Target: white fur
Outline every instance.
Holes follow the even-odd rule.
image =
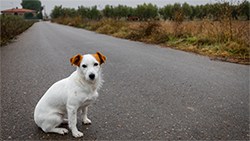
[[[74,137],[79,137],[83,136],[83,133],[79,132],[76,126],[77,122],[77,111],[81,112],[81,117],[84,124],[91,124],[91,120],[87,118],[87,110],[88,110],[87,106],[91,104],[99,96],[97,91],[100,87],[102,83],[101,68],[99,62],[92,55],[88,54],[89,55],[84,55],[80,65],[70,76],[55,83],[50,87],[40,100],[36,106],[34,113],[34,119],[36,124],[45,132],[52,132],[61,134],[68,133],[68,130],[64,128],[58,128],[57,126],[64,122],[68,122],[70,128]],[[95,79],[91,80],[89,77],[90,73],[95,75]],[[86,65],[87,67],[83,69],[82,65]],[[98,66],[94,66],[95,63],[98,63]],[[64,117],[68,117],[68,119],[64,119]]]

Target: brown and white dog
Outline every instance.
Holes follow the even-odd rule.
[[[102,83],[101,68],[101,64],[105,63],[107,57],[98,52],[95,54],[79,55],[79,54],[75,56],[70,59],[71,65],[77,66],[77,70],[70,75],[70,76],[55,83],[50,87],[40,100],[36,106],[34,113],[34,119],[36,124],[45,132],[52,132],[60,134],[68,133],[68,129],[56,127],[62,123],[68,123],[69,127],[72,131],[73,137],[79,137],[83,136],[83,133],[79,132],[76,126],[77,122],[77,111],[79,111],[81,115],[82,120],[84,124],[91,124],[91,120],[87,118],[87,113],[88,107],[98,96],[97,90],[101,87]],[[63,118],[68,116],[68,119]]]

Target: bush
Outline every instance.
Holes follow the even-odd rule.
[[[39,19],[43,19],[43,15],[42,12],[39,12],[37,15],[38,20]]]
[[[1,28],[1,41],[0,39],[1,45],[2,45],[9,41],[9,40],[14,38],[17,35],[21,33],[27,29],[32,25],[33,25],[35,21],[33,20],[29,20],[27,21],[23,19],[24,18],[20,16],[6,15],[2,14],[0,18]]]
[[[35,15],[31,12],[25,12],[24,16],[30,18],[28,17],[33,17]]]
[[[135,40],[144,41],[141,39],[145,38],[148,38],[149,36],[159,34],[159,30],[158,30],[161,26],[161,24],[157,21],[155,21],[151,19],[147,20],[147,22],[141,22],[138,28],[131,29],[131,31],[127,34],[125,38],[133,40]],[[162,40],[162,38],[158,36],[157,38],[156,36],[157,40]],[[165,34],[164,36],[163,39],[164,37],[165,39]],[[161,42],[163,41],[159,41]]]
[[[96,32],[104,34],[113,34],[117,32],[122,28],[124,27],[128,27],[128,23],[124,21],[120,21],[112,19],[105,19],[107,20],[100,21],[98,25],[97,26],[98,28]]]

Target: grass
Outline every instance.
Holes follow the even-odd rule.
[[[53,22],[61,23],[66,25],[78,27],[94,31],[103,34],[105,34],[121,38],[153,44],[158,44],[164,47],[169,47],[185,51],[192,52],[199,54],[217,58],[221,60],[238,63],[249,64],[249,57],[250,35],[249,21],[233,21],[230,23],[226,21],[214,21],[207,19],[205,19],[199,22],[193,21],[186,22],[182,21],[178,22],[162,22],[150,20],[146,22],[134,22],[120,21],[112,19],[105,19],[101,21],[83,21],[81,17],[72,18],[70,17],[61,17],[58,19],[54,19]]]
[[[13,39],[19,34],[23,32],[31,26],[37,21],[35,20],[26,20],[22,17],[19,16],[5,15],[2,14],[0,17],[1,27],[1,35],[0,42],[1,46],[5,44],[10,40]]]

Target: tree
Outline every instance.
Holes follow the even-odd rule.
[[[43,19],[43,15],[42,12],[39,12],[37,15],[38,20],[39,19]]]
[[[41,7],[41,2],[38,0],[22,0],[22,3],[21,4],[24,9],[29,9],[37,11],[36,12],[44,10],[43,9],[42,5]]]
[[[63,16],[69,15],[68,16],[72,17],[76,16],[77,11],[73,8],[63,8]]]
[[[240,9],[241,11],[240,6],[236,5],[230,5],[232,17],[233,19],[238,20],[238,16],[240,15]]]
[[[167,16],[165,10],[166,12],[166,7],[165,9],[166,5],[165,7],[159,8],[159,13],[163,18],[166,22]]]
[[[141,19],[146,17],[145,12],[146,14],[146,7],[147,7],[145,3],[142,5],[137,5],[137,8],[135,10],[135,14]]]
[[[158,14],[158,7],[157,6],[150,3],[147,5],[146,16],[146,18],[155,18]]]
[[[51,17],[55,19],[59,17],[64,15],[62,5],[58,6],[55,6],[50,15]]]
[[[241,11],[241,14],[244,15],[248,16],[247,17],[247,20],[250,20],[249,18],[250,16],[250,2],[246,0],[242,3],[243,7]]]
[[[83,17],[86,18],[88,17],[88,10],[89,12],[88,8],[87,8],[83,6],[78,6],[77,13]]]
[[[203,18],[209,15],[210,14],[212,14],[212,6],[211,5],[207,3],[208,4],[204,5],[201,9],[202,15],[201,17]]]
[[[135,8],[129,7],[128,8],[128,17],[134,17],[135,16],[134,9]]]
[[[77,14],[81,15],[81,16],[92,20],[93,19],[97,20],[98,19],[102,16],[100,11],[98,10],[96,5],[94,6],[90,7],[92,8],[82,6],[78,6],[78,10],[77,8],[76,13],[72,16],[76,16]]]
[[[211,14],[215,15],[217,14],[213,14],[213,9],[212,11],[213,7],[212,9],[213,6],[209,4],[205,4],[207,5],[199,5],[201,6],[197,5],[195,8],[196,14],[197,17],[201,19]],[[217,12],[216,9],[215,12]]]
[[[196,13],[196,17],[201,19],[202,18],[202,14],[201,10],[203,6],[204,5],[196,5],[195,8]]]
[[[171,19],[176,20],[178,18],[178,20],[182,20],[179,18],[182,17],[182,16],[179,16],[179,15],[183,15],[183,18],[184,18],[184,16],[181,6],[181,4],[179,3],[175,3],[172,8],[171,11],[172,15],[171,13],[170,21]],[[176,16],[178,15],[178,17]]]
[[[103,11],[103,13],[105,17],[109,18],[113,16],[114,16],[114,12],[113,7],[114,6],[106,5]]]
[[[165,6],[164,7],[159,9],[159,14],[162,15],[164,20],[166,20],[168,18],[172,17],[172,10],[173,6],[170,4],[169,4]]]
[[[89,11],[90,19],[93,20],[91,19],[96,19],[97,20],[101,15],[100,11],[98,10],[96,5],[92,7]]]
[[[185,14],[185,16],[190,18],[192,14],[192,12],[193,12],[191,7],[189,6],[190,5],[185,2],[186,3],[182,4],[182,9]]]
[[[190,20],[193,20],[194,18],[197,14],[197,10],[195,6],[191,5],[190,7],[192,10],[192,14],[190,16]]]
[[[150,2],[148,5],[145,3],[142,5],[137,5],[137,8],[135,10],[135,15],[137,15],[140,19],[144,18],[148,19],[146,18],[155,18],[158,14],[158,7],[156,5],[152,5]]]
[[[119,4],[118,6],[113,8],[113,16],[119,19],[122,17],[126,17],[126,19],[129,15],[131,10],[131,8],[129,12],[129,7],[122,5]]]

